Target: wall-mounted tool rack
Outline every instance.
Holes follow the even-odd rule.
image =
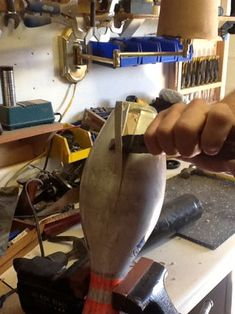
[[[213,82],[204,83],[204,84],[182,87],[182,82],[184,74],[184,62],[179,62],[170,66],[169,87],[179,92],[186,97],[192,95],[199,95],[195,97],[202,97],[203,93],[205,94],[213,94],[213,101],[219,100],[223,98],[225,94],[225,89],[227,69],[228,55],[229,43],[229,39],[225,40],[221,40],[214,42],[213,46],[214,46],[210,53],[206,54],[203,54],[203,58],[207,58],[208,60],[214,57],[218,58],[217,80]],[[194,49],[195,55],[197,55],[197,51],[201,49],[200,44],[196,42],[194,45]],[[208,45],[210,46],[213,44],[208,42]],[[211,100],[204,96],[209,101]],[[206,43],[203,44],[206,45]]]
[[[78,53],[78,60],[80,60],[82,64],[86,60],[113,66],[114,68],[134,66],[145,64],[153,64],[159,62],[175,62],[191,60],[193,53],[193,48],[190,41],[186,40],[181,43],[179,39],[166,38],[160,37],[153,36],[149,37],[114,38],[107,42],[100,42],[90,41],[89,45],[89,49],[93,54],[84,54],[81,49]]]

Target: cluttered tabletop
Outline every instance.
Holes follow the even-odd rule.
[[[179,168],[167,172],[167,183],[165,199],[163,207],[167,213],[171,208],[184,210],[183,206],[190,210],[194,207],[198,212],[198,217],[194,217],[190,223],[177,230],[161,234],[158,229],[155,235],[150,236],[150,239],[141,251],[139,255],[156,261],[166,268],[168,274],[165,282],[167,291],[174,305],[180,313],[187,313],[201,300],[224,278],[234,269],[235,251],[234,220],[234,211],[230,211],[232,200],[232,193],[231,189],[234,189],[234,180],[230,177],[217,176],[209,173],[190,173],[189,177],[182,176],[181,174],[189,171],[190,167],[187,163],[181,162]],[[12,288],[16,288],[17,282],[17,276],[13,267],[11,267],[1,274],[0,289],[1,295],[9,292]],[[17,314],[24,313],[21,308],[17,294],[12,294],[6,301],[1,311],[2,314]],[[58,243],[47,241],[43,241],[45,255],[51,254],[57,251],[69,252],[72,248],[72,243],[64,242]],[[83,238],[83,234],[80,223],[78,223],[59,235],[64,236]],[[40,256],[40,249],[38,245],[30,251],[24,256],[30,259],[36,256]],[[212,189],[216,190],[213,194],[215,198],[207,198]],[[172,160],[169,165],[172,167]],[[193,186],[196,185],[197,189]]]

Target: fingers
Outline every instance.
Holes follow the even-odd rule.
[[[157,135],[158,126],[160,125],[163,119],[167,114],[169,110],[168,109],[159,113],[157,116],[149,126],[147,129],[147,130],[144,135],[145,143],[148,150],[151,154],[156,155],[160,154],[162,152],[162,148],[160,146],[158,142]]]
[[[206,120],[206,117],[209,107],[204,100],[194,100],[188,105],[181,103],[175,104],[169,109],[160,113],[146,131],[145,138],[146,145],[149,151],[153,154],[159,154],[164,151],[167,155],[174,155],[178,153],[184,156],[191,156],[194,152],[199,143],[200,135],[201,132]]]
[[[175,104],[170,108],[160,113],[151,124],[147,130],[145,136],[146,145],[150,153],[155,155],[164,152],[169,155],[179,154],[184,157],[192,157],[198,154],[202,151],[208,155],[214,155],[218,153],[232,128],[235,123],[235,118],[233,113],[227,104],[223,103],[220,103],[209,105],[203,100],[194,100],[188,105],[181,103]]]
[[[174,129],[174,138],[175,146],[177,150],[181,156],[191,156],[195,153],[195,149],[199,147],[200,141],[200,136],[207,119],[207,114],[210,108],[207,103],[203,100],[197,100],[195,99],[187,106],[182,114],[178,120],[175,124]]]
[[[235,121],[233,114],[230,108],[226,104],[222,103],[217,103],[212,105],[210,110],[208,113],[207,119],[201,135],[201,143],[200,143],[202,151],[209,155],[215,155],[219,152],[223,145],[223,144],[232,128]]]

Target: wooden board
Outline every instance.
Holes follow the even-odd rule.
[[[13,294],[6,300],[3,306],[0,310],[0,313],[3,314],[24,314],[23,310],[21,308],[18,296],[17,294]],[[4,282],[0,281],[0,295],[6,294],[6,293],[10,291],[10,289]]]
[[[16,164],[22,162],[31,160],[44,152],[50,140],[54,134],[58,131],[63,129],[64,125],[61,123],[51,123],[53,124],[48,124],[36,126],[10,131],[4,131],[2,135],[0,135],[0,168]]]

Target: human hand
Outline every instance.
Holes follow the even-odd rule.
[[[148,128],[145,134],[145,142],[149,152],[155,155],[160,154],[164,152],[168,155],[180,155],[180,159],[193,163],[199,167],[205,169],[212,171],[222,171],[231,173],[235,176],[235,160],[223,161],[216,158],[216,154],[219,152],[232,129],[235,124],[235,115],[230,106],[224,103],[207,104],[204,100],[196,99],[189,104],[179,103],[172,106],[167,110],[160,112]]]

